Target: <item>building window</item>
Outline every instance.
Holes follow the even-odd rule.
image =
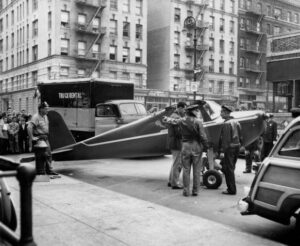
[[[267,8],[267,14],[268,16],[272,16],[272,10],[270,5],[268,5]]]
[[[180,32],[179,31],[175,31],[174,34],[174,44],[179,45],[180,45]]]
[[[181,11],[180,8],[175,8],[174,21],[176,22],[180,22],[181,15]]]
[[[219,42],[219,44],[220,50],[219,50],[221,54],[224,54],[225,47],[224,46],[224,40],[221,39]]]
[[[140,24],[136,24],[136,39],[141,40],[142,38],[143,26]]]
[[[294,15],[294,22],[298,24],[299,22],[299,15],[300,14],[296,13]]]
[[[0,19],[0,33],[4,32],[3,31],[3,19]]]
[[[12,10],[11,13],[11,24],[13,27],[14,23],[14,10]]]
[[[53,68],[49,67],[47,69],[48,78],[50,81],[51,77],[51,69]]]
[[[37,61],[38,59],[38,45],[36,45],[32,47],[32,61]]]
[[[243,87],[244,83],[244,77],[240,77],[239,80],[239,86],[242,87]]]
[[[233,95],[234,93],[234,82],[229,82],[229,94]]]
[[[1,39],[0,42],[0,53],[4,52],[3,51],[3,39]]]
[[[267,34],[272,35],[271,23],[270,25],[268,22],[267,27]]]
[[[214,46],[214,38],[210,37],[209,40],[209,51],[214,51],[215,47]]]
[[[220,8],[221,10],[225,10],[225,0],[220,0]]]
[[[232,41],[230,41],[229,45],[230,45],[229,49],[229,53],[230,55],[234,55],[234,42]]]
[[[230,63],[229,70],[229,74],[233,75],[234,73],[234,63],[232,60]]]
[[[6,26],[7,30],[9,26],[9,18],[7,13],[6,15]]]
[[[116,60],[117,56],[117,46],[110,46],[109,53],[109,59],[112,60]]]
[[[100,26],[100,18],[99,17],[95,17],[92,22],[92,27],[93,31],[98,31]]]
[[[224,94],[224,81],[218,81],[218,88],[217,93],[220,94]]]
[[[78,69],[77,72],[78,77],[84,77],[86,74],[86,70],[84,69]]]
[[[240,18],[240,28],[241,30],[245,30],[245,19],[244,18]]]
[[[37,71],[33,71],[32,74],[32,84],[33,86],[37,85],[38,77],[38,72]]]
[[[78,41],[78,56],[85,56],[86,52],[86,42],[80,41]]]
[[[115,20],[111,19],[110,22],[110,34],[113,35],[117,35],[117,20]]]
[[[92,48],[92,54],[93,58],[99,58],[100,52],[100,44],[97,43],[93,45]]]
[[[128,63],[129,61],[129,51],[130,51],[128,47],[123,47],[122,54],[122,62],[124,63]]]
[[[291,12],[288,11],[287,14],[287,21],[290,22],[292,21],[291,18],[292,20],[292,16]]]
[[[210,21],[211,25],[210,26],[211,30],[215,30],[215,17],[214,16],[210,16]]]
[[[142,63],[142,50],[140,49],[136,49],[135,54],[135,63],[140,63],[138,64]]]
[[[240,57],[240,67],[243,68],[245,67],[245,58],[244,57]]]
[[[234,33],[234,28],[235,22],[234,21],[230,21],[230,33]]]
[[[214,72],[214,59],[209,59],[209,72]]]
[[[129,38],[130,36],[130,23],[128,22],[123,22],[123,37],[125,37]]]
[[[50,30],[52,27],[52,12],[48,12],[48,29]]]
[[[109,71],[109,78],[113,79],[117,79],[117,72],[115,71]]]
[[[69,67],[67,66],[61,66],[60,69],[60,75],[64,77],[68,77],[69,75]]]
[[[38,0],[34,0],[32,1],[32,5],[33,11],[34,11],[38,9]]]
[[[262,4],[261,3],[257,3],[257,10],[261,15],[262,13]]]
[[[176,68],[180,68],[180,55],[178,54],[174,54],[174,67]]]
[[[118,8],[118,0],[110,0],[110,9],[113,10],[117,10]]]
[[[51,45],[52,47],[52,43],[51,39],[48,39],[48,56],[51,56],[52,52],[52,48]]]
[[[14,33],[12,33],[11,36],[11,48],[14,48]]]
[[[225,26],[225,20],[222,18],[220,18],[220,29],[219,27],[220,32],[224,32],[225,28],[224,24]]]
[[[38,36],[38,20],[34,20],[36,21],[33,21],[32,25],[32,29],[33,33],[32,36],[33,38],[37,36]]]
[[[123,12],[128,13],[130,12],[130,0],[123,0],[123,10],[122,8]]]
[[[219,63],[219,73],[224,73],[224,60],[220,60]]]
[[[61,55],[68,55],[69,51],[69,39],[61,39]]]
[[[246,84],[249,84],[250,83],[250,79],[248,78],[246,78]]]
[[[251,9],[252,5],[252,0],[247,0],[246,5],[246,7],[248,10]]]
[[[84,14],[78,14],[78,24],[84,26],[86,25],[86,15]]]
[[[61,26],[64,27],[68,27],[69,25],[69,17],[70,13],[67,11],[61,11]]]
[[[137,15],[141,16],[142,14],[142,2],[143,4],[142,0],[136,0],[136,15]]]
[[[278,8],[274,8],[274,17],[277,19],[282,19],[282,10]]]
[[[274,26],[274,35],[280,34],[281,32],[281,27],[279,26]]]
[[[215,8],[215,0],[209,0],[209,7],[214,8]]]
[[[14,67],[14,55],[11,55],[11,69],[15,68]]]
[[[143,74],[136,73],[135,76],[135,84],[137,88],[142,88],[143,86]]]
[[[208,89],[209,93],[214,93],[214,81],[213,80],[209,80],[209,84],[208,87],[209,85]]]
[[[234,0],[230,0],[230,7],[231,13],[234,13],[235,11],[235,1]]]
[[[245,49],[245,39],[244,38],[240,38],[240,49]]]
[[[126,80],[130,80],[130,73],[126,72],[123,72],[122,75],[123,79]]]

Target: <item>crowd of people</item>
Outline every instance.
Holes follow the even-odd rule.
[[[0,155],[12,154],[27,153],[32,151],[32,147],[29,140],[27,128],[29,123],[31,119],[31,115],[27,114],[25,110],[18,112],[13,111],[10,107],[6,112],[0,112]]]

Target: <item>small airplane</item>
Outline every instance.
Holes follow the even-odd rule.
[[[130,158],[168,155],[170,152],[167,148],[167,128],[162,120],[164,116],[169,116],[176,110],[176,106],[170,106],[165,109],[147,116],[138,120],[100,134],[94,137],[76,143],[71,133],[68,129],[61,115],[54,111],[49,111],[48,114],[50,124],[49,127],[50,135],[49,139],[52,150],[53,160],[59,161],[97,159],[114,158]],[[224,121],[220,116],[221,106],[213,101],[207,101],[201,100],[196,102],[199,106],[210,144],[213,148],[214,152],[218,152],[218,144],[222,126]],[[262,134],[264,129],[264,111],[255,110],[253,111],[239,111],[231,113],[232,117],[239,121],[242,127],[242,132],[245,146],[250,144]]]

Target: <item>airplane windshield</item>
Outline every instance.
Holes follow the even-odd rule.
[[[210,117],[212,121],[213,120],[214,120],[220,116],[221,112],[221,106],[217,103],[213,101],[206,101],[206,105],[205,103],[203,107],[204,109]]]

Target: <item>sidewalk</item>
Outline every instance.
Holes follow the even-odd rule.
[[[59,179],[55,179],[45,183],[37,182],[33,184],[33,207],[34,239],[37,244],[42,246],[63,245],[73,246],[92,245],[135,245],[140,246],[157,245],[161,246],[176,245],[225,245],[229,244],[234,245],[280,245],[275,242],[244,233],[232,228],[195,216],[184,213],[111,191],[76,180],[66,176]],[[8,178],[7,182],[10,188],[16,205],[18,218],[19,218],[19,185],[15,178]]]

